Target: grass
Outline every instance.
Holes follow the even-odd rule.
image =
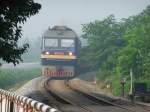
[[[106,77],[101,75],[97,75],[98,82],[105,84],[105,85],[108,84],[111,86],[111,89],[113,93],[113,95],[117,96],[121,96],[122,90],[122,86],[120,82],[120,76],[116,75],[111,75]],[[150,82],[149,78],[143,78],[145,79],[135,80],[135,78],[133,83],[136,82],[143,82],[147,84],[148,88],[147,88],[149,92],[150,90]],[[129,94],[130,86],[130,78],[128,77],[125,84],[125,94]]]
[[[0,88],[5,89],[9,89],[15,87],[13,86],[18,86],[23,83],[25,83],[25,82],[30,80],[41,75],[41,68],[39,67],[35,67],[33,68],[22,68],[6,69],[0,69]]]

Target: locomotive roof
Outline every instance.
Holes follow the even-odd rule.
[[[50,29],[50,27],[44,34],[44,38],[77,38],[77,36],[75,32],[71,29],[66,26],[55,26]]]

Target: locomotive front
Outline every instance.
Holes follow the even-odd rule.
[[[76,71],[77,54],[78,40],[76,33],[71,29],[65,26],[55,26],[52,28],[47,30],[44,34],[42,38],[42,51],[41,55],[42,71],[42,75],[46,76],[47,77],[55,79],[70,79],[74,77],[75,77]]]

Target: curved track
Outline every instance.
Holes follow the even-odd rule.
[[[104,103],[105,104],[113,106],[120,108],[129,112],[136,112],[132,110],[117,104],[111,102],[101,97],[96,96],[92,94],[88,93],[85,92],[75,88],[76,87],[70,86],[72,85],[68,82],[67,81],[67,86],[71,89],[79,93],[80,94],[82,94],[88,98],[100,104]]]
[[[127,108],[119,106],[120,105],[113,104],[113,103],[106,100],[105,99],[94,96],[88,95],[90,94],[85,93],[82,91],[76,89],[72,87],[68,84],[67,84],[63,81],[59,81],[49,80],[51,81],[46,81],[45,85],[45,89],[59,102],[63,105],[66,104],[66,105],[70,105],[79,109],[75,112],[99,112],[100,110],[103,111],[108,112],[106,111],[113,112],[136,112]]]
[[[76,107],[79,108],[79,111],[84,112],[96,112],[92,110],[87,106],[90,105],[96,105],[98,104],[90,100],[84,96],[75,92],[65,85],[64,81],[59,81],[57,85],[57,81],[51,81],[46,83],[45,82],[45,87],[48,92],[54,97],[55,97],[56,100],[63,104],[68,104]],[[82,100],[83,102],[80,101]],[[77,97],[74,97],[75,96]]]

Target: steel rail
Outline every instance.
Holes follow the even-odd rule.
[[[58,95],[56,91],[51,89],[52,90],[47,89],[50,87],[46,87],[49,85],[47,85],[49,80],[46,80],[45,84],[44,82],[44,87],[48,93],[56,97],[58,97],[55,99],[58,99],[59,96],[59,100],[60,99],[68,103],[69,104],[74,105],[72,106],[76,106],[83,110],[85,112],[94,112],[94,111],[90,109],[87,105],[83,105],[82,103],[82,105],[72,101],[72,100],[65,97],[66,96],[61,96],[59,93]]]
[[[45,105],[45,104],[32,99],[27,97],[18,95],[12,92],[7,91],[0,89],[0,112],[60,112],[60,111],[47,105]]]
[[[96,96],[92,94],[90,94],[75,88],[71,86],[72,85],[68,82],[65,84],[71,89],[78,92],[79,93],[84,95],[90,99],[94,100],[95,102],[95,100],[101,102],[105,102],[103,103],[109,104],[116,107],[126,110],[132,112],[137,112],[135,111],[130,109],[117,104],[111,102],[103,98]]]

